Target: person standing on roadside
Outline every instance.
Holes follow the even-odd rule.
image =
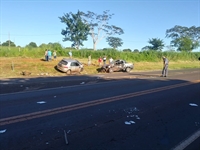
[[[52,54],[51,50],[48,50],[48,61],[52,60],[51,59]]]
[[[70,58],[72,58],[72,53],[70,49],[69,54]]]
[[[45,53],[45,61],[48,61],[48,50],[46,48]]]
[[[53,52],[54,60],[56,60],[57,56],[56,51]]]
[[[106,56],[104,56],[103,59],[104,65],[106,65]]]
[[[91,65],[91,55],[89,55],[88,58],[88,66]]]
[[[161,57],[163,58],[163,64],[162,77],[167,77],[168,73],[168,66],[169,62],[167,58],[165,56]]]
[[[110,65],[113,61],[112,56],[109,60]]]
[[[102,60],[101,55],[98,60],[99,64],[99,66],[100,68],[102,64]]]

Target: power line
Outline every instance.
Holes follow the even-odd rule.
[[[55,33],[53,34],[12,34],[12,36],[49,36],[62,35],[60,34]],[[8,35],[6,34],[0,34],[1,35]]]

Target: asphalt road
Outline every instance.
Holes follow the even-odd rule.
[[[1,88],[0,92],[0,150],[20,150],[25,149],[29,150],[60,149],[58,150],[67,149],[72,150],[95,149],[114,149],[158,150],[181,149],[200,149],[200,140],[199,136],[200,126],[200,69],[190,69],[188,70],[176,70],[170,71],[168,78],[160,77],[160,72],[156,71],[149,72],[100,74],[91,76],[82,76],[82,75],[62,77],[31,78],[5,79],[0,81]]]

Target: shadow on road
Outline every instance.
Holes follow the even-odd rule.
[[[0,94],[19,92],[27,91],[44,89],[49,88],[63,87],[70,86],[90,84],[94,84],[104,82],[112,81],[127,80],[133,81],[144,80],[145,82],[150,81],[148,82],[157,81],[167,81],[170,85],[170,81],[175,81],[179,83],[184,81],[184,79],[181,79],[181,76],[189,76],[186,74],[196,71],[198,71],[198,69],[189,69],[187,70],[174,70],[170,71],[170,76],[166,78],[160,77],[160,71],[140,72],[135,72],[129,73],[125,72],[105,73],[101,73],[94,75],[89,75],[73,74],[71,75],[51,77],[52,76],[35,77],[13,78],[1,79],[0,82]],[[177,77],[179,78],[177,81]]]

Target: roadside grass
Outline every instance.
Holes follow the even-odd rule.
[[[58,57],[57,60],[53,60],[48,62],[45,61],[41,58],[31,58],[11,57],[1,57],[0,60],[0,78],[9,78],[22,77],[22,78],[27,77],[31,77],[52,76],[66,76],[66,74],[61,72],[57,70],[56,69],[55,67],[57,64],[63,57]],[[158,62],[134,62],[134,70],[131,71],[133,72],[155,70],[162,70],[162,61]],[[200,61],[180,61],[174,62],[174,61],[169,63],[169,70],[179,69],[194,68],[200,68]],[[97,69],[99,68],[98,61],[95,59],[92,60],[92,63],[89,67],[87,64],[87,59],[77,59],[84,64],[84,71],[80,73],[83,75],[96,74],[98,73]],[[22,72],[31,73],[29,76],[26,76],[22,75]]]
[[[134,67],[134,71],[141,71],[156,70],[162,70],[163,65],[162,61],[158,62],[138,62],[134,63],[135,69]],[[171,62],[170,60],[169,65],[169,70],[182,69],[196,68],[200,68],[200,61],[178,61],[174,62],[176,61]]]

